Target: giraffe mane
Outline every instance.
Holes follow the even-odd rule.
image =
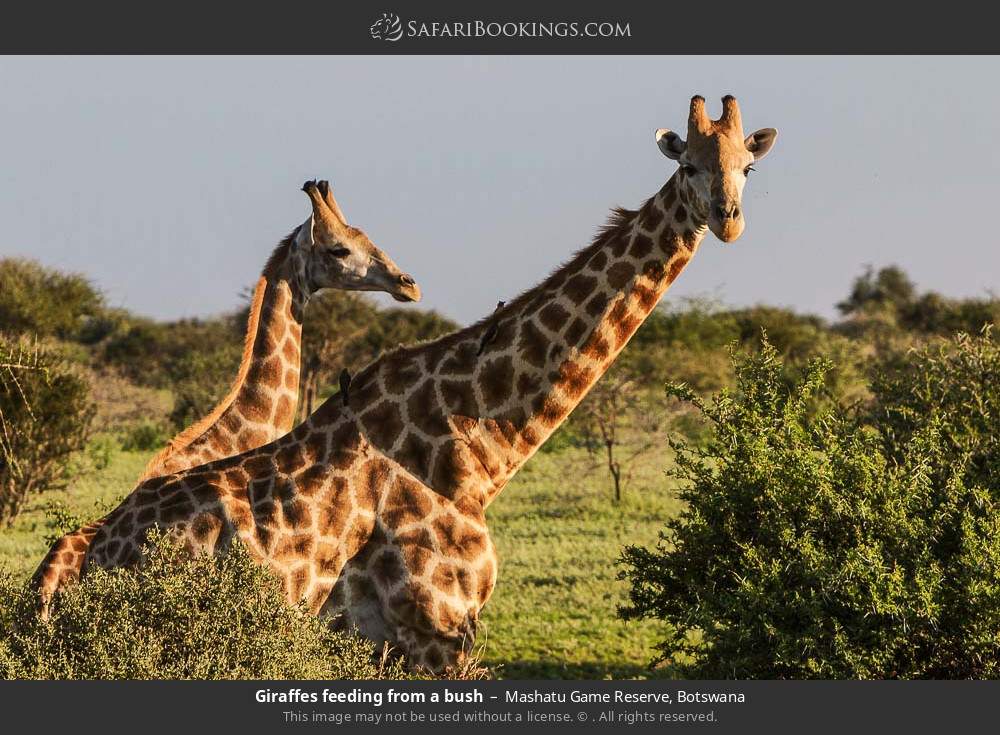
[[[282,240],[269,257],[262,271],[262,276],[268,278],[277,276],[279,267],[285,262],[292,244],[302,226],[298,226],[288,235]]]
[[[234,402],[246,379],[250,366],[263,302],[269,278],[275,276],[281,264],[287,256],[292,241],[298,232],[298,227],[293,232],[283,239],[270,256],[255,287],[251,301],[242,355],[238,373],[227,394],[208,414],[173,437],[148,463],[139,481],[148,480],[173,454],[184,449],[211,427]]]

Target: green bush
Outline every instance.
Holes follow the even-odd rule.
[[[149,452],[164,446],[171,437],[161,424],[149,421],[143,421],[124,428],[121,440],[121,448],[126,451]]]
[[[359,370],[384,352],[393,350],[403,343],[407,345],[434,339],[452,332],[460,327],[457,323],[434,311],[424,311],[409,307],[398,308],[392,307],[374,311],[373,317],[365,321],[357,322],[352,337],[344,346],[338,362],[349,367],[352,371]],[[346,325],[334,321],[326,327],[346,331]],[[311,326],[307,323],[305,338],[308,352]],[[344,298],[344,294],[336,294],[340,298]],[[338,375],[339,370],[332,374]]]
[[[225,557],[187,556],[176,542],[161,538],[159,543],[147,548],[147,562],[136,570],[95,571],[56,598],[49,621],[41,621],[35,613],[33,592],[7,574],[0,576],[0,675],[4,678],[55,679],[348,679],[403,678],[401,664],[376,661],[372,644],[350,635],[332,632],[326,621],[287,605],[279,582],[237,545]]]
[[[985,329],[977,338],[962,333],[948,341],[940,341],[887,359],[880,365],[872,382],[873,401],[868,420],[877,426],[884,439],[884,450],[895,461],[901,461],[903,451],[921,431],[931,415],[938,418],[941,434],[942,451],[946,452],[949,466],[965,465],[964,483],[993,489],[1000,498],[1000,347],[992,338],[991,330]],[[943,483],[946,478],[938,477],[935,482]]]
[[[836,306],[847,319],[838,328],[856,336],[865,335],[883,340],[905,333],[943,336],[963,332],[977,333],[986,325],[996,324],[1000,317],[1000,300],[993,298],[977,298],[951,299],[934,292],[919,293],[907,275],[898,266],[888,266],[876,272],[870,267],[853,283],[850,296]]]
[[[646,378],[647,383],[658,391],[666,382],[684,382],[699,391],[707,392],[720,389],[732,381],[731,366],[726,358],[725,346],[739,338],[739,327],[731,311],[724,310],[711,300],[700,298],[683,299],[679,304],[665,304],[653,312],[642,324],[618,360],[626,361],[633,372]]]
[[[106,501],[94,500],[91,510],[81,513],[70,509],[64,501],[60,500],[50,501],[43,506],[45,517],[45,525],[48,530],[43,536],[46,546],[50,546],[63,536],[78,529],[93,519],[103,517],[117,506],[121,499],[114,501]]]
[[[237,351],[221,346],[216,352],[191,353],[174,365],[175,381],[172,386],[174,397],[174,404],[168,418],[175,430],[180,430],[191,425],[210,412],[227,394],[238,372],[239,356]]]
[[[624,552],[622,576],[631,581],[630,604],[620,610],[625,618],[653,617],[668,622],[670,632],[660,646],[660,658],[673,660],[687,676],[729,678],[955,678],[1000,676],[1000,507],[994,494],[977,480],[986,476],[972,472],[976,448],[993,451],[990,444],[954,444],[960,412],[977,414],[972,423],[987,415],[998,387],[989,373],[962,375],[964,395],[984,400],[939,401],[921,416],[910,412],[908,430],[881,431],[830,401],[816,401],[832,365],[816,360],[790,388],[774,348],[765,342],[760,353],[737,360],[737,388],[704,402],[687,389],[675,388],[671,392],[698,407],[713,427],[710,441],[695,450],[678,443],[676,476],[685,481],[686,511],[670,522],[656,549],[630,547]],[[951,381],[949,368],[929,376],[916,360],[913,378]],[[882,392],[884,412],[899,410],[904,403],[889,389]],[[960,343],[952,349],[969,352],[970,345]]]
[[[86,447],[86,458],[94,469],[100,471],[106,469],[111,463],[115,457],[118,446],[113,437],[106,434],[102,434],[93,438]],[[70,471],[80,471],[84,467],[71,467]]]
[[[94,409],[90,401],[88,385],[54,349],[12,340],[0,337],[0,523],[9,522],[15,517],[30,494],[52,489],[61,485],[65,468],[71,456],[86,445]]]
[[[91,328],[91,323],[104,314],[104,296],[82,275],[67,273],[44,267],[32,260],[17,258],[0,258],[0,332],[67,339],[75,339]]]
[[[148,320],[136,319],[108,338],[100,347],[98,361],[138,384],[158,388],[173,388],[185,381],[194,383],[200,381],[211,390],[223,396],[236,373],[242,352],[246,324],[245,315],[234,314],[214,319],[189,319],[166,323],[159,323]],[[202,414],[210,409],[210,405],[202,408]]]

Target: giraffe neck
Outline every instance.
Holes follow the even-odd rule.
[[[606,370],[693,255],[706,231],[706,217],[675,176],[636,212],[619,210],[595,241],[539,285],[476,324],[435,341],[389,353],[362,371],[350,386],[348,407],[341,409],[341,396],[334,396],[312,416],[319,426],[357,418],[362,432],[374,449],[393,459],[436,492],[451,499],[467,492],[487,504],[560,424]]]
[[[287,433],[292,426],[298,393],[301,351],[302,315],[309,295],[298,286],[298,278],[282,275],[275,277],[262,277],[258,287],[264,288],[260,313],[248,358],[244,357],[245,371],[241,364],[240,377],[234,387],[234,399],[221,417],[235,427],[237,421],[243,428],[268,434],[267,441]],[[258,437],[248,436],[240,445],[249,443],[249,447],[258,446]]]
[[[302,315],[310,295],[290,236],[278,247],[256,285],[251,303],[243,355],[237,376],[228,394],[209,414],[175,437],[148,465],[141,480],[178,471],[262,445],[292,429],[298,394],[302,326]]]
[[[475,381],[476,390],[492,406],[491,415],[501,433],[514,439],[497,443],[497,431],[492,432],[498,460],[486,498],[488,504],[586,396],[598,379],[605,373],[695,253],[707,230],[707,218],[675,176],[636,212],[619,211],[597,241],[532,293],[532,298],[511,319],[517,332],[508,350],[497,350],[496,357],[488,347]],[[497,374],[512,369],[516,376],[512,393],[506,396]]]

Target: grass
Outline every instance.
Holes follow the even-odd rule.
[[[653,544],[666,519],[678,511],[679,503],[670,481],[663,474],[667,451],[654,450],[633,463],[622,503],[613,503],[611,481],[606,469],[592,461],[583,449],[568,448],[535,456],[491,506],[487,515],[500,558],[499,580],[492,597],[483,612],[484,663],[500,678],[538,679],[553,678],[627,678],[669,676],[669,669],[649,670],[653,644],[660,638],[658,622],[624,622],[616,617],[616,606],[624,601],[626,584],[616,580],[616,561],[624,544]],[[35,496],[11,527],[0,529],[0,563],[25,578],[31,574],[48,549],[43,537],[52,530],[45,508],[53,501],[63,502],[69,511],[90,519],[130,491],[149,458],[150,452],[128,452],[100,443],[74,465],[68,488]]]
[[[619,505],[613,504],[611,478],[605,469],[592,463],[584,450],[566,449],[556,453],[540,453],[529,462],[488,510],[488,520],[500,559],[499,579],[492,597],[482,613],[487,638],[484,661],[499,677],[524,679],[629,678],[668,676],[669,670],[651,671],[648,665],[659,634],[659,623],[645,621],[625,623],[616,617],[616,606],[624,601],[626,584],[617,580],[615,562],[625,544],[654,544],[665,521],[681,507],[669,479],[663,476],[664,452],[654,451],[633,463],[633,476]]]

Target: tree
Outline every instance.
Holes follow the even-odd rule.
[[[838,310],[846,316],[875,307],[898,310],[911,304],[915,298],[916,290],[913,283],[902,269],[895,265],[882,268],[876,273],[871,266],[867,267],[865,273],[854,281],[850,294],[847,299],[837,304]]]
[[[43,266],[32,260],[20,258],[0,258],[0,331],[17,335],[21,334],[39,337],[57,337],[63,339],[76,339],[91,321],[104,313],[104,297],[86,277],[73,273],[64,273]]]
[[[595,385],[574,413],[574,421],[582,426],[586,444],[590,448],[603,447],[604,461],[612,480],[614,502],[620,502],[628,478],[627,469],[630,463],[656,444],[660,425],[660,414],[649,406],[650,397],[640,375],[636,374],[627,360],[619,360]]]

